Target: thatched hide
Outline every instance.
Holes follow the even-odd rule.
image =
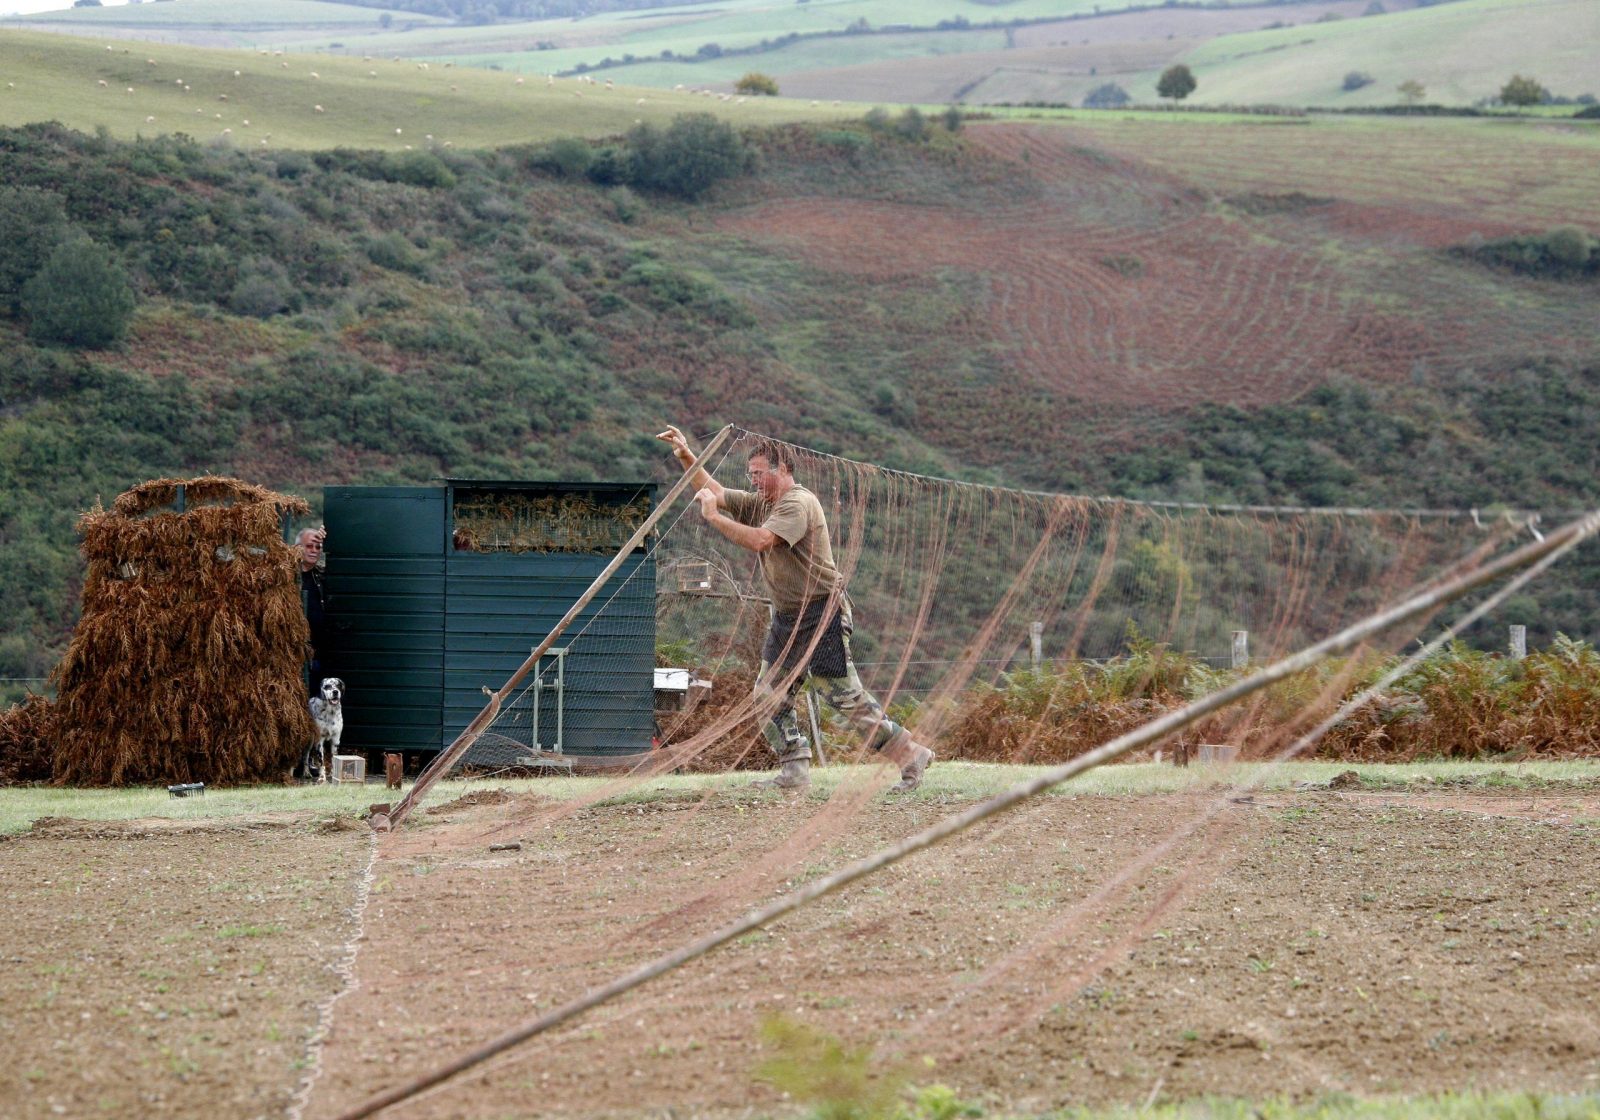
[[[300,674],[308,633],[300,598],[295,554],[280,535],[282,514],[310,512],[304,502],[233,479],[208,477],[148,482],[119,496],[110,510],[96,509],[80,518],[81,548],[87,561],[82,616],[57,675],[55,780],[62,783],[109,785],[203,781],[220,784],[282,779],[314,735]]]

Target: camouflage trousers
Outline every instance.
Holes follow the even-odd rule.
[[[758,719],[762,721],[762,733],[781,763],[810,759],[811,744],[802,732],[795,713],[794,700],[801,686],[808,680],[814,682],[826,703],[847,718],[853,728],[865,736],[871,749],[878,751],[905,734],[905,730],[889,718],[875,697],[864,688],[848,651],[848,640],[846,646],[846,676],[830,677],[801,672],[786,689],[780,687],[786,674],[765,660],[762,664],[752,694]]]

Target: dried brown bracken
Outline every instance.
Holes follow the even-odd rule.
[[[304,501],[227,477],[151,481],[118,496],[111,509],[95,508],[78,521],[87,568],[81,620],[56,675],[58,698],[52,709],[56,737],[52,778],[58,783],[96,785],[194,782],[225,784],[282,779],[314,735],[300,673],[309,634],[300,601],[295,555],[282,536],[283,516],[310,513]]]

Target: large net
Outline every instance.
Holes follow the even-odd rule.
[[[1242,672],[1370,614],[1407,589],[1477,562],[1526,535],[1525,519],[1466,511],[1225,508],[1037,493],[924,477],[784,444],[795,460],[794,479],[817,497],[826,516],[854,627],[849,646],[862,684],[892,718],[947,757],[1038,763],[1073,756]],[[599,759],[663,769],[717,770],[775,765],[772,743],[760,734],[772,711],[753,696],[773,607],[756,555],[706,524],[689,495],[664,511],[630,563],[553,643],[485,731],[492,742],[529,741],[535,711],[549,747],[557,721],[589,718],[562,710],[561,693],[582,687],[570,665],[630,685],[612,698],[616,705],[640,704],[639,647],[653,642],[657,663],[653,742],[609,742]],[[1380,661],[1376,650],[1294,683],[1249,707],[1191,730],[1166,750],[1215,744],[1247,757],[1265,755],[1313,701],[1333,702]],[[818,759],[860,756],[871,736],[818,700],[825,690],[808,688],[804,650],[791,669],[767,675],[777,693],[792,694],[795,714]],[[726,489],[745,488],[748,458],[768,441],[738,430],[703,465]],[[654,579],[654,617],[641,610],[633,582]],[[1419,631],[1388,635],[1393,650]]]
[[[595,987],[430,1074],[344,1115],[365,1115],[483,1062],[530,1038],[938,841],[954,846],[954,865],[995,866],[996,852],[1036,853],[1058,872],[1048,836],[1061,814],[1037,802],[993,823],[986,818],[1100,762],[1169,750],[1224,750],[1270,763],[1311,750],[1408,667],[1396,654],[1462,616],[1451,600],[1468,581],[1494,573],[1502,582],[1475,593],[1484,611],[1509,592],[1502,577],[1535,546],[1528,518],[1459,511],[1223,509],[1020,492],[919,477],[784,444],[797,480],[820,498],[853,608],[855,666],[892,721],[949,757],[1055,763],[982,804],[959,810],[850,863],[837,842],[864,827],[892,776],[882,766],[850,767],[759,849],[741,850],[715,873],[662,892],[645,924],[590,936],[561,955],[563,967],[596,969]],[[633,562],[573,607],[571,623],[541,645],[603,664],[616,635],[597,623],[630,603],[629,580],[654,578],[656,611],[628,633],[652,635],[663,670],[655,684],[669,694],[709,681],[711,695],[690,709],[658,699],[658,744],[631,756],[631,772],[583,798],[521,802],[474,842],[533,834],[669,769],[773,765],[774,755],[757,731],[770,712],[753,693],[774,604],[750,552],[707,523],[681,489],[665,491]],[[920,1017],[895,1034],[889,1049],[908,1053],[953,1030],[996,1040],[1047,1015],[1207,885],[1219,852],[1250,826],[1228,810],[1263,771],[1180,805],[1137,838],[1137,855],[1106,868],[1036,920],[1008,919],[1009,944],[978,969],[907,992]],[[653,825],[647,837],[593,853],[587,882],[630,881],[675,847],[701,809],[715,816],[718,791],[708,788],[674,820]],[[748,431],[718,438],[699,463],[727,488],[744,485],[750,455],[770,445]],[[869,754],[871,730],[807,712],[801,719],[835,762]],[[491,703],[478,729],[493,732],[520,719],[528,687],[550,687],[543,655],[519,685]],[[609,963],[638,958],[642,942],[663,954],[618,977]],[[806,656],[775,683],[780,695],[804,679]],[[993,884],[973,886],[974,904],[999,907]],[[1371,619],[1404,599],[1410,606],[1381,627]],[[683,980],[665,1002],[704,996]],[[1349,640],[1311,645],[1346,626]]]

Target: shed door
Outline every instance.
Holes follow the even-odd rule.
[[[342,745],[352,749],[437,750],[441,742],[444,668],[445,493],[440,487],[326,487],[328,607],[331,631],[324,672],[344,678],[348,689]]]

